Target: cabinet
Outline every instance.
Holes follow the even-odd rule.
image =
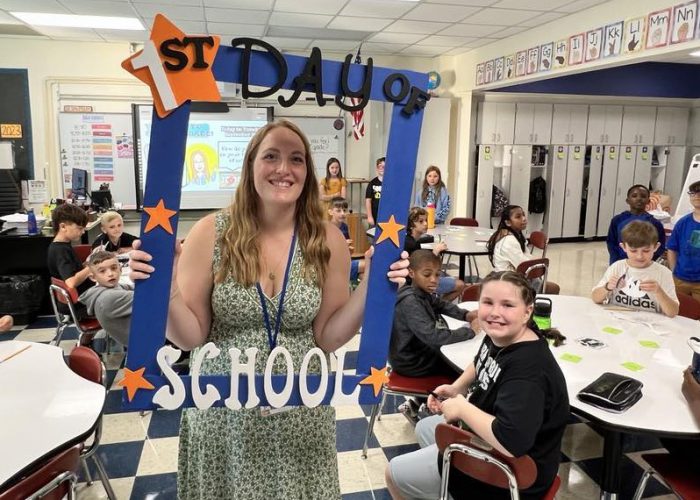
[[[620,146],[605,146],[602,161],[598,207],[597,228],[596,235],[599,237],[605,237],[608,232],[610,222],[616,212],[615,210],[617,178],[619,167],[619,162]]]
[[[620,155],[616,185],[615,204],[615,213],[619,213],[629,208],[626,201],[627,195],[627,190],[633,185],[640,184],[648,187],[651,177],[652,148],[649,146],[622,146]]]
[[[549,144],[551,137],[552,115],[552,104],[517,103],[516,107],[514,144]]]
[[[656,115],[656,108],[651,106],[625,106],[623,112],[622,132],[620,144],[625,145],[653,144]]]
[[[652,173],[651,184],[653,189],[659,189],[671,196],[672,204],[674,209],[680,199],[687,196],[682,192],[683,182],[685,178],[686,156],[686,147],[678,146],[662,147],[663,151],[659,158],[659,167],[652,166]]]
[[[585,196],[585,202],[582,206],[582,210],[585,210],[584,225],[584,238],[594,238],[597,233],[597,226],[600,198],[601,177],[605,147],[601,145],[590,146],[590,159],[584,170]]]
[[[584,144],[586,140],[588,113],[588,105],[563,105],[555,104],[553,108],[552,129],[552,144]]]
[[[479,107],[477,130],[477,144],[495,144],[500,145],[513,144],[514,137],[515,115],[515,103],[480,102]]]
[[[591,105],[589,109],[588,125],[587,130],[587,143],[591,144],[612,145],[616,145],[620,144],[623,110],[622,106]]]
[[[492,190],[494,185],[502,189],[507,193],[507,186],[504,190],[504,170],[510,169],[511,161],[511,154],[512,146],[478,145],[478,152],[477,179],[476,187],[474,209],[474,215],[481,225],[485,227],[490,227],[491,219]]]
[[[579,224],[581,205],[581,197],[583,182],[583,172],[585,152],[585,147],[580,145],[570,146],[554,146],[553,156],[550,167],[548,167],[547,178],[549,186],[549,195],[545,226],[549,238],[570,237],[579,235]]]
[[[670,107],[659,107],[657,111],[654,141],[654,145],[676,145],[683,146],[686,144],[688,128],[689,112],[688,108]]]

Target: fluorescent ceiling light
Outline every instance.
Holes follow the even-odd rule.
[[[77,15],[56,14],[29,12],[9,12],[11,14],[27,24],[35,26],[45,26],[79,28],[105,29],[122,30],[145,30],[138,18]]]
[[[695,57],[700,57],[700,51],[695,51],[693,52],[692,52],[688,55]]]

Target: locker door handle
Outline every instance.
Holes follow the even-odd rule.
[[[495,144],[496,140],[496,133],[493,133],[492,136],[492,142],[494,142]]]
[[[530,142],[534,141],[533,140],[533,134],[531,133],[529,137]]]
[[[604,196],[608,193],[607,192],[605,188],[603,188],[605,187],[601,188],[601,195]]]
[[[566,195],[564,195],[568,198],[570,195],[570,188],[567,188],[566,191]]]
[[[604,134],[601,134],[601,140],[600,138],[601,142],[604,142]]]
[[[538,135],[539,134],[535,133],[535,141],[539,140],[538,139]]]
[[[500,144],[501,139],[501,135],[502,134],[498,133],[497,138],[497,139]]]
[[[609,137],[608,134],[605,134],[605,142],[608,142],[609,139],[607,138]]]

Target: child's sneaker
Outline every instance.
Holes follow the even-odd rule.
[[[417,422],[419,420],[418,416],[418,412],[420,408],[419,404],[413,399],[407,399],[405,402],[398,406],[398,411],[402,413],[410,423],[414,426]]]

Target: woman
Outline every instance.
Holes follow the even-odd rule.
[[[183,248],[178,247],[172,285],[167,334],[170,341],[187,350],[212,340],[224,352],[233,347],[243,350],[254,346],[262,353],[270,353],[274,328],[281,323],[276,344],[287,348],[295,366],[300,366],[304,355],[315,346],[332,353],[354,336],[360,326],[367,290],[364,280],[350,297],[347,282],[350,264],[347,244],[339,230],[323,220],[315,174],[308,141],[295,124],[281,120],[261,128],[249,143],[244,159],[242,177],[232,205],[224,211],[207,216],[194,225]],[[226,408],[184,409],[181,423],[178,480],[179,498],[191,499],[340,498],[335,447],[335,413],[331,406],[295,409],[263,417],[259,408],[233,411]],[[144,251],[132,253],[132,278],[144,278],[153,270]],[[229,375],[230,367],[225,355],[203,361],[201,373]],[[408,262],[404,259],[393,264],[387,276],[395,282],[404,282]],[[266,356],[256,358],[256,372],[263,373]],[[285,373],[283,363],[274,365],[274,373]],[[310,366],[309,373],[320,373],[320,363]],[[263,312],[269,312],[269,331],[263,320]],[[367,255],[367,270],[370,263],[371,251]],[[278,321],[278,308],[284,312]],[[285,284],[286,269],[290,277]]]
[[[435,207],[435,224],[444,224],[450,211],[450,196],[442,179],[440,169],[436,166],[431,165],[426,170],[422,187],[422,190],[416,193],[415,205],[425,208],[432,203]]]
[[[525,278],[516,272],[491,272],[482,282],[478,313],[479,322],[486,335],[474,360],[454,383],[438,386],[428,398],[428,406],[432,412],[441,414],[420,421],[415,429],[421,449],[412,453],[394,458],[386,469],[387,486],[394,499],[413,498],[435,499],[439,496],[441,477],[439,466],[441,462],[435,442],[435,428],[442,422],[462,422],[475,434],[493,448],[509,456],[529,455],[537,464],[537,478],[532,486],[521,492],[521,499],[539,499],[548,490],[558,471],[561,441],[569,416],[568,394],[565,379],[551,352],[544,335],[531,320],[535,295]],[[459,472],[450,472],[449,488],[453,498],[510,498],[509,490],[492,487]]]
[[[346,194],[347,180],[343,177],[339,159],[332,157],[327,162],[325,178],[319,182],[320,195],[321,199],[324,203],[324,215],[330,208],[330,200],[335,197],[339,197],[346,198]]]

